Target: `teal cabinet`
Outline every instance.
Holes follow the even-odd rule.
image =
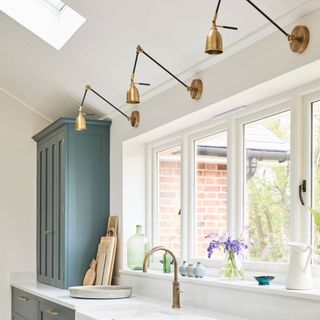
[[[17,289],[12,289],[12,303],[13,319],[21,319],[32,320],[37,319],[38,309],[38,303],[37,299],[33,296],[21,290]]]
[[[47,320],[51,319],[62,320],[75,320],[75,311],[58,304],[52,302],[28,293],[22,290],[16,288],[12,288],[12,320]]]
[[[46,302],[40,301],[39,306],[39,315],[38,319],[41,320],[48,320],[52,319],[61,320],[74,320],[75,318],[74,311],[52,303],[50,302]]]
[[[78,132],[74,130],[74,119],[61,118],[33,137],[37,144],[37,276],[39,282],[62,288],[81,284],[86,270],[95,256],[100,237],[105,234],[107,219],[109,215],[109,161],[110,129],[111,121],[87,121],[87,131]]]

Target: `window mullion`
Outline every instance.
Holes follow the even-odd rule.
[[[192,190],[190,190],[191,183],[190,181],[191,177],[190,158],[190,149],[188,141],[188,137],[184,136],[181,142],[182,149],[181,170],[181,258],[184,260],[190,260],[192,253],[193,236],[194,233],[192,227],[192,219],[190,216],[192,213],[188,199],[191,199],[191,194]]]
[[[291,195],[290,238],[291,241],[310,241],[310,221],[308,224],[308,215],[305,207],[302,206],[299,197],[299,186],[305,178],[308,180],[308,184],[307,193],[302,194],[306,204],[310,203],[310,186],[311,188],[310,179],[310,147],[308,142],[311,135],[308,133],[310,126],[310,122],[306,116],[306,108],[304,105],[303,97],[297,97],[292,99],[291,126],[291,186]]]
[[[242,197],[238,196],[242,194],[242,178],[243,164],[241,153],[242,155],[242,131],[236,120],[230,120],[228,124],[228,152],[227,156],[228,170],[228,225],[227,229],[230,236],[234,237],[242,233],[243,231]]]

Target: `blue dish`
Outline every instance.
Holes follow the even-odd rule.
[[[259,285],[270,285],[270,283],[274,278],[274,276],[255,276],[254,278],[258,281]]]

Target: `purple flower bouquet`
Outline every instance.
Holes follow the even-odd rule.
[[[245,252],[249,248],[250,242],[242,238],[238,238],[233,240],[226,234],[221,236],[216,239],[211,240],[207,249],[208,254],[208,258],[211,258],[214,250],[223,250],[226,255],[226,260],[225,265],[222,269],[220,274],[223,278],[234,279],[240,278],[243,279],[244,275],[241,263],[238,256],[240,255],[244,256]],[[205,238],[213,238],[214,236],[212,233]]]

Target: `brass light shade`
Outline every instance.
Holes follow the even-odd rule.
[[[136,86],[135,85],[134,81],[131,81],[130,87],[128,91],[127,92],[127,103],[130,104],[139,104],[140,102],[140,97],[139,92]]]
[[[216,55],[224,53],[223,52],[223,42],[222,37],[215,24],[213,24],[212,27],[207,36],[206,43],[205,53],[212,55]]]
[[[78,131],[83,131],[87,129],[86,122],[86,120],[85,120],[82,106],[80,106],[79,111],[79,113],[76,119],[75,124],[75,130]]]

